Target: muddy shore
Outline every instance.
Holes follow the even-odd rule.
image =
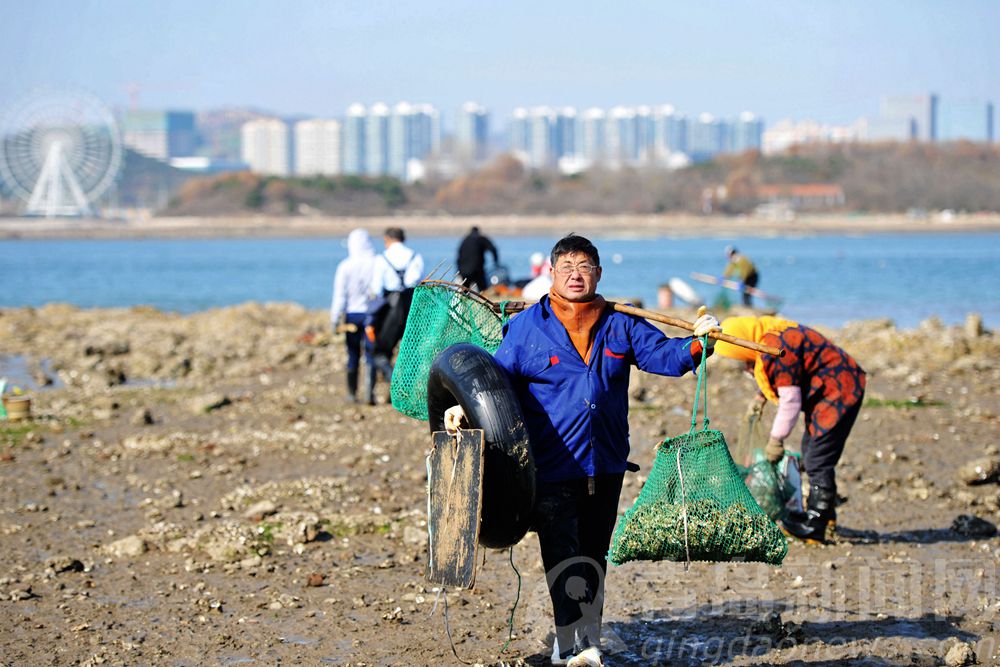
[[[345,401],[342,341],[330,332],[326,313],[289,305],[246,304],[184,316],[145,308],[86,310],[64,305],[0,310],[0,355],[32,398],[33,421],[0,423],[0,665],[457,665],[445,627],[444,610],[457,654],[472,663],[495,664],[508,639],[510,610],[519,594],[511,639],[499,659],[508,664],[547,665],[552,629],[536,540],[531,534],[509,553],[485,551],[475,590],[439,593],[423,577],[426,555],[424,459],[429,443],[426,424],[400,415],[388,405],[360,406]],[[838,471],[842,495],[836,543],[821,547],[792,544],[782,567],[733,563],[631,563],[609,570],[605,622],[608,665],[909,665],[969,664],[973,651],[981,665],[1000,661],[1000,537],[971,535],[965,515],[1000,523],[1000,337],[971,321],[949,328],[932,319],[909,331],[876,320],[825,331],[860,361],[869,373],[869,394]],[[693,378],[669,379],[635,373],[631,393],[632,457],[644,470],[627,477],[621,509],[629,508],[649,470],[656,442],[687,430],[694,388]],[[715,358],[710,365],[709,399],[712,423],[734,442],[753,384],[733,362]]]
[[[352,229],[362,227],[379,234],[389,225],[402,226],[412,235],[463,235],[473,224],[489,235],[557,234],[572,231],[589,236],[692,236],[775,235],[994,232],[1000,230],[1000,214],[930,215],[919,219],[904,215],[802,215],[790,222],[751,217],[697,216],[678,214],[650,215],[567,215],[548,216],[458,216],[412,215],[385,217],[334,217],[312,216],[279,217],[257,216],[208,218],[194,217],[149,217],[118,220],[100,219],[67,220],[55,219],[0,218],[0,239],[36,238],[215,238],[240,237],[343,237]]]

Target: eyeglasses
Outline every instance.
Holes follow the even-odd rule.
[[[557,274],[567,276],[577,271],[583,275],[590,275],[600,267],[589,264],[580,264],[578,265],[562,265],[558,266],[554,269]]]

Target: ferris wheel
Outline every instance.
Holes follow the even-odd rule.
[[[82,217],[94,215],[93,205],[115,181],[122,164],[122,147],[118,127],[112,114],[97,98],[85,93],[47,93],[34,94],[10,108],[0,119],[0,179],[12,193],[25,202],[24,214],[45,217],[68,216]]]

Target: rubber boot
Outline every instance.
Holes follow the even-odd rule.
[[[837,497],[834,490],[813,485],[810,489],[806,512],[793,512],[781,522],[782,529],[787,535],[804,541],[808,543],[827,543],[826,530],[834,527],[836,519],[836,511]]]
[[[371,406],[376,405],[375,388],[378,374],[375,368],[371,367],[368,375],[367,404]]]
[[[347,397],[349,402],[353,403],[357,403],[357,394],[359,374],[358,368],[351,370],[347,370],[347,386],[348,392]]]

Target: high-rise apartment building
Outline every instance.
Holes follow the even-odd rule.
[[[661,156],[672,153],[687,153],[687,145],[688,123],[686,116],[677,113],[673,105],[661,105],[654,110],[653,117],[653,127],[654,145],[657,155]]]
[[[405,102],[401,102],[394,106],[389,120],[388,163],[388,174],[406,181],[412,181],[421,170],[416,165],[431,155],[439,152],[440,120],[439,114],[435,108],[428,104],[413,105]]]
[[[688,155],[696,162],[708,160],[725,149],[725,140],[726,132],[721,121],[709,113],[702,113],[688,126]]]
[[[291,145],[288,125],[279,119],[262,119],[245,122],[241,128],[241,157],[254,173],[287,177],[290,172]]]
[[[367,111],[364,105],[358,104],[353,104],[348,107],[344,121],[342,140],[342,163],[343,173],[353,175],[363,175],[366,171],[366,121]]]
[[[294,173],[301,175],[336,175],[342,172],[341,155],[341,122],[331,119],[312,119],[298,122],[294,127],[295,149],[295,162]]]
[[[965,140],[969,141],[991,143],[995,140],[994,109],[992,102],[977,100],[963,100],[951,101],[944,99],[940,103],[939,126],[939,139],[943,141]]]
[[[457,116],[455,135],[455,146],[457,157],[464,162],[475,164],[483,162],[488,157],[489,127],[489,114],[486,108],[474,102],[467,102],[461,108]]]
[[[553,168],[558,158],[554,150],[552,135],[554,127],[555,115],[551,108],[542,106],[534,108],[530,112],[528,121],[530,137],[529,162],[532,167],[539,168]]]
[[[937,125],[938,97],[933,94],[919,94],[915,95],[898,95],[884,96],[880,101],[880,110],[879,119],[869,125],[870,134],[873,127],[876,135],[883,134],[882,138],[912,139],[928,142],[936,141],[938,137]],[[911,136],[890,136],[894,133],[901,133],[909,129]]]
[[[145,156],[164,161],[180,157],[187,157],[195,155],[199,144],[199,139],[194,112],[183,111],[129,110],[125,112],[122,118],[123,141],[127,147]]]
[[[636,109],[622,106],[616,106],[609,111],[606,126],[606,140],[605,144],[606,160],[613,165],[620,165],[634,162],[638,155]]]
[[[510,148],[527,165],[534,168],[547,168],[557,166],[562,170],[576,172],[598,163],[614,168],[627,165],[643,165],[658,164],[673,168],[695,161],[707,160],[720,153],[762,148],[764,122],[751,112],[745,112],[732,122],[721,120],[709,114],[703,114],[692,122],[669,105],[653,107],[643,105],[638,107],[616,106],[608,111],[598,108],[589,108],[578,115],[572,107],[555,110],[545,107],[515,109],[510,124]]]
[[[577,110],[573,107],[565,107],[555,111],[553,121],[552,134],[553,152],[557,161],[565,157],[575,157],[578,151],[577,146],[578,127],[577,120]]]
[[[602,162],[605,156],[606,138],[606,114],[603,109],[592,107],[583,112],[580,119],[576,154],[585,161],[589,163]]]
[[[509,147],[512,153],[525,162],[527,161],[531,146],[531,136],[529,124],[529,118],[527,109],[520,107],[514,109],[509,126]]]
[[[635,108],[635,125],[636,147],[634,159],[640,163],[647,164],[654,161],[656,152],[655,147],[655,129],[653,111],[651,107],[644,105]]]
[[[749,150],[760,150],[762,146],[762,141],[764,125],[762,119],[750,112],[743,112],[732,124],[729,134],[729,150],[734,153],[739,153]]]
[[[389,174],[389,108],[386,104],[379,102],[369,108],[365,124],[365,173],[370,176],[380,176]]]

